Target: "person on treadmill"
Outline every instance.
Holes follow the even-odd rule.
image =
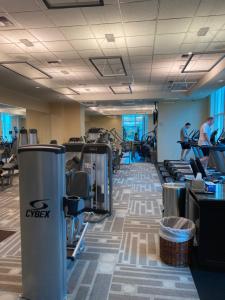
[[[198,144],[201,148],[204,155],[204,157],[200,159],[203,166],[205,170],[207,169],[209,158],[209,154],[210,150],[209,147],[212,146],[211,141],[210,143],[211,131],[211,126],[213,125],[214,121],[214,117],[208,117],[208,119],[201,125],[200,130],[200,134],[198,142]]]
[[[188,129],[190,128],[191,124],[188,122],[181,128],[180,133],[181,149],[182,147],[181,154],[181,160],[185,160],[187,159],[187,155],[188,155],[191,149],[191,147],[189,143],[188,144],[189,140]]]

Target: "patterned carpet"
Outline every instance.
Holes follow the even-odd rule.
[[[175,268],[167,266],[160,262],[159,255],[158,229],[161,216],[161,205],[162,201],[161,186],[154,166],[147,163],[140,163],[136,164],[123,165],[114,177],[113,205],[114,209],[113,216],[106,219],[100,224],[91,225],[86,235],[86,248],[70,269],[71,276],[68,283],[68,300],[74,300],[188,300],[199,299],[189,268]],[[18,182],[16,179],[13,187],[0,193],[0,229],[13,230],[17,232],[0,243],[0,300],[15,300],[21,291],[20,251]]]

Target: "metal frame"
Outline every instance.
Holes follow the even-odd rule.
[[[19,61],[2,61],[4,62],[0,62],[0,66],[1,66],[25,78],[30,80],[41,79],[52,79],[52,77],[43,71],[29,63],[30,62],[23,61],[17,62]],[[40,77],[32,78],[26,76],[14,70],[9,68],[10,67],[4,66],[4,64],[26,64],[48,77],[49,78],[44,77]]]
[[[122,86],[109,86],[109,87],[113,94],[117,95],[124,94],[132,94],[132,90],[130,85],[120,85]],[[128,87],[130,92],[126,92],[116,93],[113,88],[114,87],[114,88],[117,87],[123,87],[124,86]]]
[[[69,89],[77,95],[80,95],[80,93],[75,90],[74,89],[69,87],[68,89]]]
[[[215,51],[211,51],[209,52],[196,52],[191,54],[183,68],[181,72],[182,73],[193,73],[208,72],[212,70],[219,62],[223,60],[225,56],[225,52],[223,51],[219,51],[213,52]],[[186,69],[189,64],[194,56],[199,55],[206,55],[210,54],[208,55],[213,54],[223,54],[221,58],[217,61],[216,60],[216,64],[215,62],[212,67],[206,70],[189,71],[186,71]]]
[[[123,60],[121,56],[104,56],[100,57],[90,57],[89,60],[94,67],[100,75],[102,77],[110,77],[123,76],[127,76],[127,72],[125,68],[125,66]],[[102,60],[104,59],[119,59],[124,72],[124,74],[119,74],[105,75],[102,73],[94,62],[94,60]]]
[[[198,81],[174,81],[171,86],[170,88],[169,86],[170,92],[186,92],[190,90],[197,82]],[[180,84],[179,83],[183,84],[185,83],[187,87],[189,83],[190,85],[189,89],[188,87],[185,89],[173,89],[173,88],[175,84]]]
[[[53,5],[55,4],[50,4],[48,0],[42,0],[42,1],[48,9],[59,9],[74,8],[91,7],[105,6],[104,5],[104,0],[95,0],[96,3],[92,3],[92,1],[89,1],[87,0],[87,2],[83,4],[75,3],[73,5],[72,1],[71,4],[64,5],[63,2],[61,6]]]

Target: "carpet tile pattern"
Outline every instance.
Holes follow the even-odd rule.
[[[139,163],[122,165],[120,170],[114,175],[113,202],[113,214],[100,223],[90,225],[85,240],[85,251],[79,255],[75,263],[68,263],[68,300],[190,300],[199,299],[189,268],[176,268],[165,265],[159,260],[159,244],[158,231],[162,208],[162,200],[161,185],[154,165],[147,163]],[[20,239],[19,224],[19,212],[18,179],[16,179],[12,187],[0,193],[0,230],[14,230],[17,232],[0,243],[0,300],[16,300],[22,289],[21,283]],[[46,300],[55,300],[53,299],[42,299]]]

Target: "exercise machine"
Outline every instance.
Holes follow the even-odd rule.
[[[22,295],[23,299],[36,300],[66,300],[67,274],[67,248],[68,240],[73,243],[76,238],[73,253],[73,258],[75,258],[81,246],[88,224],[81,224],[84,205],[84,201],[76,196],[66,194],[65,157],[65,147],[56,145],[29,145],[19,148],[20,182],[20,203],[21,237],[22,275]],[[77,237],[69,236],[71,231],[68,232],[66,224],[68,218],[79,218],[80,219],[73,223],[77,227],[76,232]]]
[[[107,144],[103,143],[86,143],[88,144],[80,143],[68,143],[64,144],[66,151],[66,162],[68,171],[72,169],[76,170],[78,174],[75,174],[77,182],[79,181],[83,182],[85,187],[89,181],[89,193],[86,192],[85,211],[103,215],[106,216],[111,215],[113,207],[112,202],[112,151],[111,147]],[[82,188],[82,184],[80,184],[81,190]],[[76,194],[78,193],[76,190]]]

